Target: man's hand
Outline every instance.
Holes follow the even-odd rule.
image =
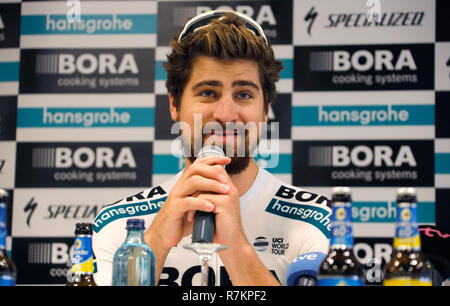
[[[178,244],[182,238],[192,232],[193,222],[193,218],[197,210],[208,212],[214,211],[214,204],[208,200],[198,196],[203,193],[227,194],[231,188],[227,185],[229,178],[223,166],[229,163],[231,159],[227,157],[215,156],[197,158],[196,161],[184,170],[183,174],[173,187],[164,204],[154,219],[150,227],[145,234],[145,240],[155,253],[157,269],[157,275],[159,276],[167,255],[171,248]]]
[[[215,221],[215,229],[214,242],[220,244],[225,245],[229,248],[234,248],[237,250],[243,245],[248,243],[242,226],[240,210],[239,192],[228,175],[226,175],[226,184],[230,190],[226,193],[200,193],[197,198],[205,200],[213,204],[214,205]]]

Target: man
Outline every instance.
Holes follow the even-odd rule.
[[[146,226],[145,240],[155,253],[156,261],[156,279],[159,285],[199,285],[200,260],[194,252],[184,249],[183,245],[190,243],[195,211],[215,212],[215,227],[214,242],[228,247],[212,257],[210,277],[214,285],[284,285],[286,270],[293,259],[300,254],[316,251],[327,252],[330,215],[328,200],[324,197],[283,183],[264,169],[259,168],[251,156],[252,150],[251,137],[260,137],[247,131],[243,133],[229,128],[230,123],[248,125],[267,122],[268,110],[275,95],[275,85],[282,67],[281,62],[275,60],[273,51],[259,25],[248,17],[235,12],[225,11],[212,11],[197,16],[186,23],[178,37],[171,42],[172,51],[165,66],[167,73],[167,85],[172,119],[181,123],[186,156],[184,170],[168,181],[104,208],[94,221],[93,247],[97,263],[96,283],[100,285],[111,284],[112,256],[123,242],[126,234],[125,225],[128,218],[144,218]],[[195,154],[195,143],[200,139],[193,132],[199,115],[201,119],[201,128],[213,123],[216,128],[200,129],[207,132],[200,135],[201,145],[208,143],[235,148],[228,157],[214,156],[197,158],[189,153]],[[237,154],[243,145],[245,156]]]

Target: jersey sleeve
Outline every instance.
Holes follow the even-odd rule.
[[[139,218],[144,220],[146,229],[150,226],[155,216],[164,203],[173,180],[170,180],[164,184],[147,189],[140,193],[130,196],[110,205],[105,206],[98,214],[93,223],[93,250],[96,260],[96,268],[94,272],[94,279],[98,285],[111,285],[112,281],[113,259],[115,253],[125,240],[127,235],[126,224],[127,220],[131,218]]]
[[[96,268],[94,272],[94,278],[97,285],[102,286],[109,286],[112,282],[112,265],[115,252],[118,249],[125,239],[126,231],[124,231],[125,225],[125,220],[118,220],[112,225],[103,228],[97,232],[93,231],[93,250],[96,260]],[[121,228],[121,230],[116,230]]]
[[[290,258],[291,261],[296,257],[303,254],[314,252],[321,252],[327,254],[329,250],[329,240],[320,230],[313,226],[309,226],[309,234],[304,236],[304,237],[300,243],[299,248],[293,258]]]

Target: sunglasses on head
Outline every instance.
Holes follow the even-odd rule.
[[[207,26],[210,21],[214,19],[220,19],[225,15],[230,13],[240,17],[243,21],[244,19],[247,29],[254,33],[258,37],[262,37],[266,45],[268,45],[268,41],[260,25],[255,21],[251,18],[244,14],[235,11],[227,10],[214,10],[205,12],[194,17],[187,22],[180,34],[178,38],[178,42],[180,42],[185,38],[191,34],[195,32],[201,28]]]

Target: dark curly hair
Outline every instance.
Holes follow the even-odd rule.
[[[218,19],[214,19],[206,26],[199,28],[195,32],[188,35],[180,41],[178,41],[178,36],[169,43],[172,51],[167,57],[167,61],[163,65],[167,72],[167,77],[166,86],[169,93],[172,94],[176,108],[179,109],[182,92],[189,79],[192,69],[192,65],[197,55],[202,55],[211,56],[220,59],[248,59],[256,61],[259,67],[259,75],[264,97],[264,109],[267,113],[269,102],[274,102],[276,91],[275,81],[276,83],[279,79],[280,72],[283,68],[282,62],[275,59],[271,46],[266,44],[261,37],[257,36],[251,31],[247,29],[245,22],[239,17],[233,14],[227,14]]]

